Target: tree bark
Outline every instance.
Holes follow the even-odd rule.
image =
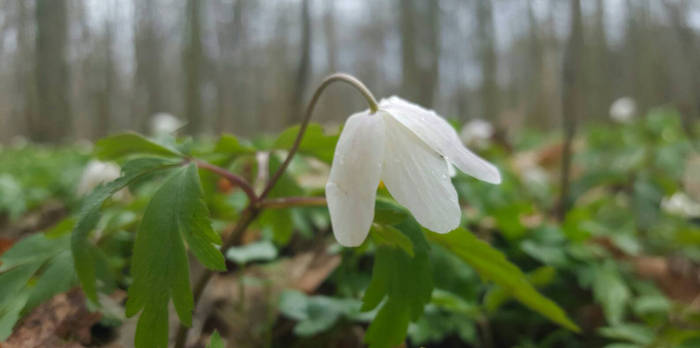
[[[191,134],[201,134],[204,130],[204,122],[202,110],[202,100],[200,88],[202,79],[202,61],[203,49],[201,39],[201,1],[197,0],[187,0],[186,12],[187,23],[185,36],[186,40],[184,55],[185,73],[185,111],[189,129]]]
[[[38,109],[38,114],[30,123],[30,135],[33,140],[41,142],[59,141],[71,133],[71,121],[70,114],[67,51],[67,0],[37,0],[35,12],[37,27],[36,40],[35,63]]]
[[[439,69],[440,42],[439,17],[440,5],[438,0],[429,1],[399,0],[400,14],[402,73],[401,95],[405,98],[427,107],[432,107],[437,85]]]
[[[290,123],[299,123],[303,118],[303,108],[305,91],[307,87],[310,73],[311,63],[311,19],[309,5],[309,0],[302,0],[301,9],[301,25],[302,29],[301,36],[301,55],[296,72],[295,82],[293,87],[290,104],[291,105],[290,114],[292,118]]]
[[[135,83],[133,97],[132,113],[134,118],[132,124],[143,132],[148,132],[151,116],[156,113],[168,111],[166,107],[163,95],[162,68],[162,51],[163,45],[156,22],[157,13],[155,0],[141,0],[135,2],[135,21],[134,46],[136,62]]]
[[[571,16],[570,23],[570,32],[566,48],[563,66],[562,122],[564,134],[564,142],[562,158],[560,187],[561,191],[559,199],[557,215],[560,221],[564,220],[572,200],[569,196],[572,155],[572,145],[576,130],[577,124],[581,116],[581,109],[583,105],[581,90],[582,75],[581,58],[583,51],[583,25],[581,15],[580,0],[571,0],[570,5]]]
[[[483,117],[494,120],[498,120],[499,114],[499,108],[497,76],[497,57],[495,47],[495,40],[492,5],[490,0],[477,1],[477,33],[479,40],[479,52],[482,75],[481,96]]]

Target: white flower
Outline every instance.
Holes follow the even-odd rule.
[[[463,142],[467,144],[474,145],[482,146],[488,144],[489,140],[493,136],[494,130],[493,126],[489,122],[482,119],[475,119],[466,123],[462,128],[460,132],[460,137]]]
[[[367,236],[374,217],[374,209],[377,187],[381,179],[394,198],[408,209],[420,224],[435,232],[446,233],[459,226],[461,214],[457,193],[450,179],[445,159],[464,172],[489,183],[500,184],[501,178],[497,168],[468,150],[461,142],[455,130],[442,118],[434,112],[396,97],[391,97],[380,102],[378,111],[373,114],[367,110],[353,115],[348,119],[337,144],[326,190],[326,195],[334,234],[339,243],[345,246],[359,246]]]
[[[664,211],[670,214],[689,218],[700,217],[700,203],[695,202],[695,201],[683,192],[676,192],[669,198],[664,198],[661,203],[661,206]]]
[[[81,196],[89,193],[100,184],[112,181],[120,177],[120,167],[116,164],[95,160],[91,160],[84,169],[76,192]],[[128,191],[126,188],[117,192],[113,197],[117,200],[122,201],[127,199],[129,195]]]
[[[632,121],[636,114],[636,104],[634,100],[630,97],[623,97],[616,100],[611,104],[610,111],[610,117],[615,121],[621,123],[628,123]]]
[[[172,115],[168,113],[158,113],[153,115],[151,119],[151,129],[152,135],[156,136],[161,135],[168,135],[176,132],[180,128],[184,125],[179,119]]]

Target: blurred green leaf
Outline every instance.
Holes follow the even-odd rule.
[[[325,135],[322,127],[318,124],[310,123],[307,128],[298,150],[302,154],[309,155],[328,163],[332,162],[335,146],[340,135]],[[278,149],[287,150],[291,148],[299,131],[301,126],[297,125],[284,130],[278,137],[273,146],[274,149]]]
[[[255,153],[255,149],[250,146],[241,144],[239,140],[234,135],[230,134],[222,134],[215,146],[214,152],[225,153],[231,155],[251,154]]]
[[[156,142],[136,133],[123,133],[100,139],[95,146],[95,155],[102,160],[115,160],[128,155],[137,154],[145,154],[169,157],[182,157],[183,155],[175,149],[170,147]]]
[[[414,257],[409,256],[406,252],[400,249],[381,245],[376,250],[371,282],[363,297],[362,311],[372,310],[383,303],[379,311],[367,330],[365,340],[371,348],[385,348],[393,347],[399,344],[405,339],[409,323],[418,320],[423,312],[425,304],[430,301],[433,286],[430,262],[428,254],[429,247],[418,224],[412,219],[407,219],[395,227],[407,236],[413,244]]]
[[[293,290],[285,290],[280,297],[279,308],[282,314],[299,322],[294,326],[294,333],[299,336],[304,337],[315,335],[325,331],[334,326],[340,318],[345,318],[353,320],[369,319],[360,315],[361,302],[354,299],[340,299],[323,296],[308,296],[300,292]]]
[[[294,229],[294,225],[291,211],[288,209],[269,209],[262,212],[258,218],[257,222],[262,228],[263,232],[263,236],[272,240],[279,245],[286,245],[292,236]]]
[[[223,340],[219,334],[218,331],[215,330],[213,334],[211,335],[209,345],[208,343],[207,348],[225,348],[225,344]]]
[[[603,336],[612,339],[629,341],[631,343],[637,344],[644,346],[651,344],[654,339],[655,335],[654,331],[650,328],[642,325],[634,324],[623,324],[615,326],[599,328],[598,332]]]
[[[514,297],[527,306],[564,327],[578,333],[579,327],[568,318],[566,314],[557,304],[543,296],[534,288],[517,266],[509,262],[501,252],[480,240],[463,228],[458,229],[446,234],[440,234],[428,231],[427,233],[428,239],[443,246],[454,253],[471,266],[485,279],[492,281],[505,289]]]
[[[397,229],[392,226],[383,225],[374,223],[370,229],[370,234],[377,245],[386,245],[390,247],[400,248],[410,256],[414,258],[413,246],[411,240]]]
[[[55,237],[48,237],[43,233],[37,233],[20,241],[0,257],[2,272],[0,276],[0,341],[4,340],[11,334],[13,326],[19,319],[21,314],[59,293],[69,290],[76,283],[76,279],[69,247],[69,235],[65,234]]]
[[[171,298],[180,321],[185,325],[191,325],[191,318],[194,305],[190,286],[188,260],[183,237],[192,252],[203,265],[210,269],[225,270],[224,256],[213,244],[221,244],[220,236],[212,230],[207,207],[202,199],[202,191],[196,166],[191,164],[175,171],[163,184],[154,195],[145,211],[143,219],[135,240],[131,269],[134,280],[128,291],[128,300],[126,306],[126,314],[130,317],[143,310],[138,322],[135,337],[136,348],[146,347],[165,348],[168,343],[168,304]]]
[[[605,316],[608,322],[613,325],[620,324],[624,317],[626,306],[631,296],[630,291],[621,276],[614,263],[610,262],[606,262],[602,266],[595,268],[595,276],[593,284],[593,290],[596,301],[602,305]]]

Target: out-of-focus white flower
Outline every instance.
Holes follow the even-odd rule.
[[[119,177],[121,171],[119,166],[113,163],[104,162],[96,160],[91,160],[86,166],[83,171],[77,190],[78,195],[82,196],[88,194],[96,187],[100,184],[112,181]],[[116,193],[113,197],[117,200],[122,201],[128,199],[129,195],[128,189],[124,188]]]
[[[462,128],[460,132],[460,137],[463,142],[468,145],[475,145],[481,147],[488,145],[490,139],[494,133],[494,129],[491,123],[482,119],[475,119],[466,123]]]
[[[179,119],[172,115],[168,113],[158,113],[153,115],[151,119],[151,131],[153,136],[173,134],[180,128],[184,125]]]
[[[550,181],[549,175],[547,171],[539,165],[534,166],[529,168],[523,171],[522,175],[524,182],[528,185],[535,185],[541,187],[546,187],[549,185]]]
[[[661,206],[664,211],[670,214],[681,216],[689,218],[700,217],[700,203],[695,202],[695,201],[683,192],[676,192],[670,197],[664,198],[661,203]]]
[[[473,153],[462,144],[456,131],[442,118],[434,112],[396,97],[380,101],[377,113],[372,113],[368,110],[352,115],[347,121],[338,141],[326,189],[326,194],[334,234],[339,243],[345,246],[359,246],[366,238],[373,220],[377,186],[381,180],[394,198],[408,209],[420,224],[435,232],[446,233],[458,227],[461,217],[461,210],[456,191],[450,179],[445,159],[464,172],[484,181],[496,184],[501,182],[501,176],[497,168]]]
[[[636,115],[636,103],[633,98],[629,97],[623,97],[616,100],[611,104],[610,111],[610,117],[615,121],[621,123],[628,123],[632,121]]]

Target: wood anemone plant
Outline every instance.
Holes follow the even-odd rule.
[[[234,244],[248,227],[264,209],[273,207],[278,208],[297,206],[322,205],[326,203],[325,198],[313,197],[293,197],[270,199],[266,198],[288,167],[293,158],[298,151],[316,105],[324,90],[335,82],[342,82],[350,85],[360,92],[367,102],[371,110],[377,111],[377,103],[373,95],[363,83],[353,76],[343,73],[337,73],[327,76],[315,91],[307,108],[297,136],[285,159],[279,167],[270,178],[260,194],[256,194],[251,184],[241,177],[224,169],[200,160],[192,159],[198,167],[212,172],[228,180],[242,189],[248,197],[249,202],[228,238],[222,242],[222,251],[234,246]],[[195,307],[208,283],[216,271],[206,270],[195,283],[193,294]],[[175,348],[184,348],[189,328],[181,323],[176,336]]]
[[[299,128],[287,133],[286,144],[292,144],[283,161],[258,191],[242,176],[189,154],[187,146],[154,141],[133,133],[115,135],[100,140],[96,146],[96,156],[104,160],[125,159],[119,178],[96,188],[84,201],[71,233],[60,238],[70,244],[75,272],[89,301],[98,305],[98,280],[106,282],[104,274],[109,267],[99,238],[89,238],[100,220],[100,209],[108,198],[131,184],[167,174],[145,209],[135,237],[129,270],[131,278],[125,312],[128,317],[140,314],[135,335],[135,347],[164,348],[169,343],[168,321],[169,305],[171,301],[181,322],[175,337],[175,347],[184,348],[195,308],[213,275],[226,270],[224,253],[234,246],[249,226],[267,209],[328,204],[333,232],[342,246],[360,246],[371,235],[374,257],[371,282],[363,294],[361,312],[377,310],[367,330],[365,340],[371,348],[386,348],[398,345],[405,340],[409,324],[419,319],[433,295],[434,286],[430,256],[430,243],[439,245],[473,268],[482,278],[498,285],[510,296],[559,325],[573,331],[579,330],[561,308],[538,292],[523,272],[500,252],[461,227],[461,207],[448,170],[451,165],[476,178],[491,183],[502,181],[498,169],[464,147],[453,128],[434,112],[396,97],[387,98],[378,103],[362,82],[347,74],[337,73],[327,77],[314,92]],[[335,82],[344,82],[361,93],[370,109],[350,116],[336,144],[324,142],[324,159],[332,164],[325,197],[276,197],[272,189],[283,184],[281,179],[297,152],[304,151],[302,140],[316,132],[308,126],[315,107],[324,90]],[[223,239],[212,228],[198,170],[210,171],[239,188],[248,197],[231,233]],[[0,276],[32,276],[42,264],[19,267],[21,250],[35,250],[46,245],[64,245],[40,235],[0,258]],[[190,286],[188,249],[206,269]],[[254,148],[246,148],[231,137],[231,147],[249,155],[257,153]],[[376,193],[380,177],[386,185],[386,192]],[[18,316],[24,304],[17,305]],[[215,151],[228,154],[228,150]]]

